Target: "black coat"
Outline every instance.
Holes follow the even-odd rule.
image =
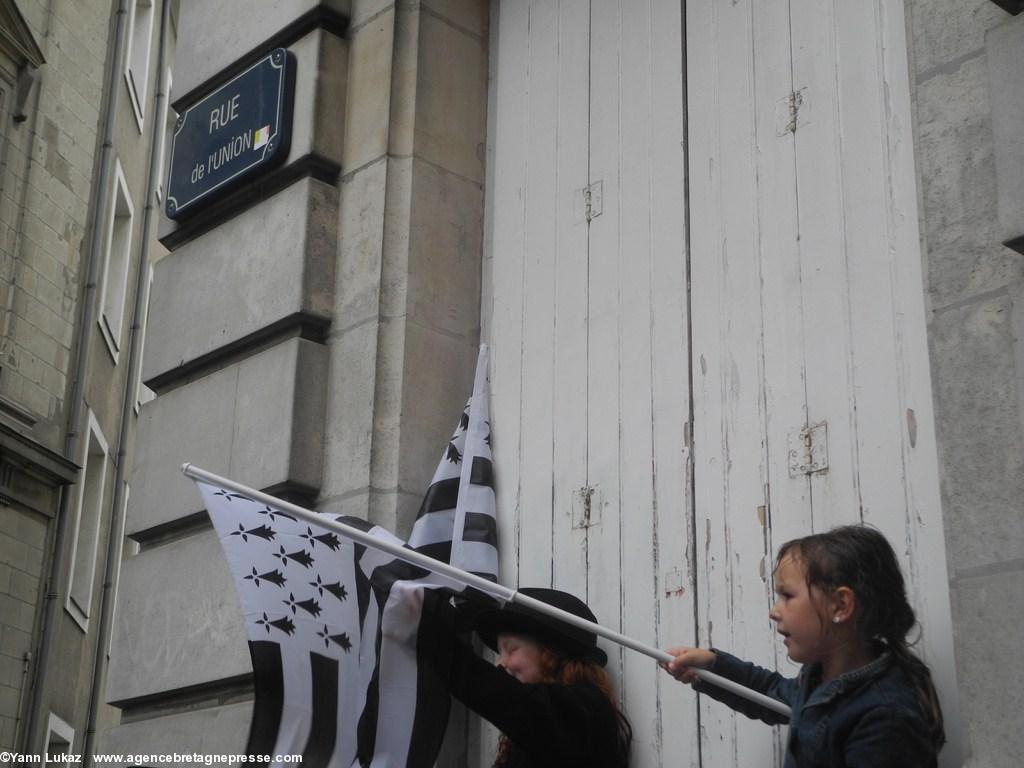
[[[450,680],[452,695],[499,728],[512,742],[511,764],[517,768],[526,768],[586,766],[590,768],[625,768],[629,761],[620,757],[620,733],[616,712],[602,692],[591,683],[583,682],[570,685],[538,683],[522,683],[501,669],[481,659],[463,642],[455,641]]]

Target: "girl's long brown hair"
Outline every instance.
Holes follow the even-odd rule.
[[[611,706],[616,718],[618,729],[617,748],[619,752],[619,765],[627,766],[632,736],[631,726],[619,706],[618,701],[613,691],[610,678],[605,668],[593,661],[567,658],[561,656],[544,644],[539,643],[542,682],[566,685],[581,683],[589,683],[598,689],[606,698]],[[509,765],[512,758],[512,743],[503,733],[500,738],[498,751],[493,768],[504,768]]]
[[[942,712],[929,668],[913,651],[907,636],[917,624],[916,617],[907,597],[905,581],[894,551],[882,533],[869,525],[847,525],[787,542],[779,548],[775,567],[787,556],[795,559],[804,569],[808,585],[828,594],[841,586],[848,586],[857,596],[856,628],[867,642],[881,642],[891,654],[894,662],[902,668],[914,687],[922,710],[929,724],[933,743],[938,750],[945,741]]]

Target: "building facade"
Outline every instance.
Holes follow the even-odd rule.
[[[79,747],[92,726],[102,752],[237,752],[244,744],[252,698],[249,659],[231,582],[198,496],[178,469],[185,461],[323,511],[354,514],[406,535],[452,421],[469,390],[478,342],[489,342],[503,583],[554,586],[585,596],[603,623],[650,644],[711,643],[791,672],[768,621],[773,550],[788,538],[843,522],[869,521],[890,536],[904,565],[923,629],[919,648],[937,675],[950,737],[943,765],[1013,766],[1024,745],[1015,721],[1024,670],[1016,659],[1024,581],[1024,157],[1019,127],[1024,119],[1024,13],[1016,0],[829,2],[538,0],[302,0],[182,4],[180,14],[154,1],[91,8],[5,3],[4,74],[3,238],[8,295],[1,374],[5,499],[2,715],[12,743],[39,744],[51,713]],[[180,134],[190,107],[283,48],[296,66],[290,143],[279,164],[199,201],[189,216],[165,215],[171,190],[158,125]],[[614,678],[635,731],[634,765],[779,765],[782,732],[736,717],[673,682],[644,657],[608,647]],[[442,764],[488,765],[496,735],[459,714]],[[69,134],[70,89],[86,93],[88,132]],[[57,252],[69,281],[62,301],[41,276]],[[141,352],[148,264],[154,264],[144,357]],[[154,396],[135,410],[134,371]],[[150,54],[135,44],[148,13]]]
[[[150,260],[163,252],[156,240],[153,160],[166,120],[158,65],[171,24],[161,2],[102,2],[5,2],[0,5],[0,94],[2,127],[0,213],[4,307],[0,375],[0,454],[2,465],[0,609],[0,744],[6,751],[63,753],[86,750],[108,714],[102,695],[122,537],[124,507],[128,494],[127,472],[138,405],[147,396],[138,379]]]

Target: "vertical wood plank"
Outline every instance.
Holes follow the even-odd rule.
[[[887,227],[892,288],[898,399],[897,415],[900,425],[904,492],[910,556],[910,589],[922,628],[920,651],[932,670],[942,703],[946,726],[947,744],[939,759],[944,768],[961,764],[965,750],[960,720],[939,484],[939,476],[925,314],[916,175],[914,159],[905,9],[902,0],[876,0],[876,58],[880,71],[876,107],[883,123],[884,176],[887,189]]]
[[[765,451],[768,497],[764,518],[766,549],[759,574],[771,603],[772,573],[775,552],[781,543],[809,532],[812,522],[809,478],[805,475],[790,478],[788,455],[790,436],[799,432],[808,420],[805,386],[802,280],[799,241],[794,130],[790,117],[790,101],[793,91],[789,3],[755,3],[753,20],[755,33],[754,74],[756,109],[758,252],[762,281],[760,310],[763,324],[762,393],[765,417]],[[788,660],[785,648],[775,637],[770,641],[776,668],[786,674],[795,675],[799,668]],[[780,764],[781,742],[786,729],[776,729],[777,749],[776,764]]]
[[[490,301],[484,301],[481,306],[490,308],[490,316],[484,325],[490,329],[491,359],[491,416],[493,424],[498,524],[500,581],[504,584],[518,584],[521,393],[523,277],[525,166],[525,128],[527,117],[528,6],[524,3],[503,4],[499,12],[496,0],[491,7],[492,40],[491,59],[493,63],[489,97],[495,119],[487,134],[493,145],[493,162],[488,168],[488,180],[494,196],[489,206],[491,241],[486,245],[491,255]],[[480,766],[492,764],[496,751],[498,734],[495,728],[482,723],[472,755]]]
[[[904,421],[900,412],[899,352],[897,345],[894,244],[891,238],[890,199],[885,147],[884,100],[877,8],[873,3],[852,7],[836,6],[837,52],[837,89],[839,112],[844,117],[839,166],[845,170],[841,177],[847,229],[845,235],[849,258],[848,286],[851,306],[857,308],[850,318],[853,394],[856,413],[860,518],[877,526],[893,543],[905,572],[913,557],[909,544],[914,526],[905,494]]]
[[[487,104],[487,126],[485,144],[484,212],[482,232],[482,246],[480,341],[493,345],[494,335],[493,323],[494,315],[494,269],[495,220],[496,216],[495,199],[497,189],[494,171],[497,152],[496,134],[498,129],[498,95],[496,66],[499,62],[498,55],[501,39],[500,35],[501,17],[498,11],[498,0],[489,0],[488,51],[490,55]]]
[[[840,4],[835,5],[837,117],[843,122],[838,148],[839,178],[844,214],[844,238],[848,264],[846,283],[850,298],[851,397],[855,410],[855,431],[859,496],[855,519],[873,520],[901,550],[900,542],[905,539],[908,521],[903,490],[902,421],[899,412],[891,244],[887,225],[888,195],[885,180],[881,82],[876,7],[872,4]],[[908,552],[901,553],[906,567]]]
[[[697,519],[705,539],[699,551],[704,560],[698,576],[699,621],[707,633],[700,639],[761,664],[772,665],[772,633],[767,619],[768,585],[760,576],[760,565],[767,555],[765,531],[760,520],[765,506],[764,425],[761,352],[761,279],[758,255],[756,112],[753,9],[750,1],[714,5],[700,27],[688,28],[689,63],[707,55],[713,62],[710,82],[704,85],[690,69],[691,105],[691,221],[704,223],[705,212],[713,218],[706,235],[693,231],[691,261],[693,273],[694,357],[700,361],[694,393]],[[713,701],[702,705],[702,758],[705,764],[746,766],[752,756],[772,753],[772,731],[740,717]],[[707,212],[701,198],[714,208]],[[714,91],[705,97],[700,88]]]
[[[588,377],[588,485],[598,487],[601,521],[587,529],[587,560],[588,602],[603,624],[617,629],[621,627],[621,588],[620,459],[620,370],[619,351],[620,277],[620,227],[621,193],[619,183],[620,111],[619,75],[620,67],[619,11],[618,0],[591,0],[591,23],[590,180],[603,182],[603,214],[591,221],[589,246]],[[622,677],[621,649],[609,646],[609,668],[616,680]]]
[[[687,438],[690,400],[684,180],[684,52],[682,7],[676,0],[658,0],[652,4],[650,24],[651,102],[650,141],[651,308],[652,446],[655,601],[654,645],[664,648],[679,642],[691,643],[696,634],[694,603],[695,571],[691,556],[692,508],[690,504],[690,452]],[[656,744],[660,747],[650,765],[699,765],[699,745],[696,695],[663,673],[655,677],[657,710],[654,724]]]
[[[497,59],[501,66],[494,75],[493,90],[496,100],[494,138],[496,149],[493,172],[495,196],[493,208],[499,212],[493,222],[492,313],[490,324],[492,331],[492,418],[494,422],[495,454],[501,462],[501,476],[496,487],[499,515],[499,556],[503,583],[516,583],[518,570],[519,461],[520,449],[523,276],[521,253],[524,249],[525,127],[527,116],[527,16],[525,6],[519,4],[501,11]]]
[[[503,332],[504,325],[495,326],[495,233],[497,180],[496,179],[499,83],[504,74],[494,71],[494,64],[500,61],[498,54],[501,43],[501,17],[498,12],[497,0],[490,0],[489,46],[492,70],[488,85],[488,106],[484,197],[483,258],[481,277],[481,341],[490,344],[492,355],[490,373],[493,381],[498,370],[493,358],[496,336]],[[488,765],[493,758],[496,735],[493,728],[480,718],[469,716],[465,721],[467,765]],[[499,552],[507,545],[508,529],[499,515]],[[496,423],[494,412],[498,398],[492,391],[491,403],[492,421]],[[504,488],[496,487],[497,509],[502,510],[506,508],[498,495]],[[499,554],[499,566],[509,556],[507,548],[504,555]],[[495,436],[494,441],[495,448],[504,443]],[[505,583],[504,578],[499,573],[499,582]]]
[[[554,553],[553,586],[581,596],[586,594],[586,530],[572,527],[573,495],[587,485],[587,424],[588,404],[585,396],[587,371],[588,233],[582,191],[588,182],[589,146],[590,0],[562,0],[559,10],[558,95],[557,135],[557,236],[555,276],[554,377],[554,439],[553,454]]]
[[[620,61],[618,78],[620,141],[618,161],[620,233],[619,380],[621,549],[629,565],[620,576],[622,631],[651,644],[655,639],[655,531],[653,523],[653,423],[651,346],[652,302],[652,151],[651,5],[650,0],[620,0],[618,26]],[[660,742],[651,726],[657,718],[656,684],[659,670],[651,660],[632,653],[623,653],[622,693],[630,703],[630,714],[638,725],[632,756],[638,765],[660,764]]]
[[[708,645],[708,582],[717,576],[717,562],[711,557],[712,509],[720,510],[722,505],[718,498],[723,487],[718,455],[712,455],[718,440],[717,426],[721,417],[715,383],[717,367],[709,356],[707,335],[716,336],[720,313],[718,303],[722,288],[718,271],[713,265],[723,234],[719,203],[721,196],[719,131],[721,127],[718,48],[719,18],[713,3],[686,3],[686,51],[690,229],[690,260],[691,284],[699,289],[691,292],[693,389],[693,432],[696,571],[695,595],[698,630],[695,640],[681,639],[672,643]],[[701,696],[700,709],[701,736],[699,745],[701,765],[711,765],[714,757],[723,765],[731,764],[720,757],[724,740],[733,738],[722,712],[711,712]]]
[[[530,3],[528,14],[529,54],[527,68],[528,118],[525,128],[526,172],[524,238],[522,257],[524,278],[522,384],[522,421],[520,463],[520,537],[519,564],[520,586],[546,586],[550,584],[553,567],[552,532],[553,525],[552,508],[553,351],[551,342],[554,326],[554,292],[556,229],[557,87],[557,78],[551,76],[558,68],[558,2],[548,1]]]
[[[801,226],[800,242],[805,323],[804,327],[808,412],[810,421],[828,421],[829,470],[811,475],[814,528],[821,531],[858,516],[859,495],[849,323],[852,310],[847,289],[848,256],[845,239],[845,214],[839,160],[840,125],[836,89],[836,29],[833,3],[816,0],[791,0],[794,86],[804,90],[803,121],[796,131],[797,169]]]

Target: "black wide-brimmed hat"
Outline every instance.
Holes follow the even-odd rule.
[[[475,619],[475,630],[485,645],[497,652],[497,635],[504,633],[521,634],[529,636],[567,658],[593,661],[604,667],[607,662],[607,654],[597,646],[597,637],[594,633],[559,620],[518,604],[508,603],[503,608],[482,611]],[[595,623],[597,618],[584,602],[566,592],[545,588],[520,588],[520,593]]]

